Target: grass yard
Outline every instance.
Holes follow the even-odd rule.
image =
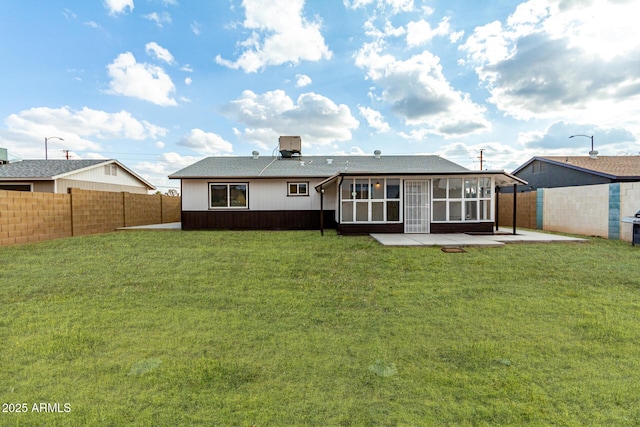
[[[318,232],[175,232],[124,232],[0,248],[0,426],[46,426],[354,426],[639,425],[640,416],[640,249],[624,242],[595,239],[583,244],[515,244],[500,248],[468,248],[466,253],[444,253],[438,248],[382,247],[367,237],[320,236]]]

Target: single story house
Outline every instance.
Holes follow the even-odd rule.
[[[5,163],[0,163],[0,190],[58,193],[67,193],[69,188],[76,188],[91,190],[148,194],[149,190],[156,190],[154,186],[121,163],[112,159],[88,160],[24,160]]]
[[[168,178],[181,180],[182,210],[182,228],[186,230],[209,229],[312,229],[336,228],[340,234],[365,234],[374,232],[409,233],[492,232],[495,222],[496,186],[527,184],[523,180],[503,171],[473,171],[435,155],[384,156],[378,151],[372,156],[312,156],[294,155],[298,150],[284,151],[282,155],[262,157],[255,151],[251,157],[207,157],[173,174]]]
[[[521,192],[528,191],[534,191],[540,188],[551,188],[629,182],[640,182],[640,156],[636,155],[630,156],[598,156],[595,151],[589,156],[546,156],[534,157],[529,160],[512,172],[513,175],[528,182],[526,186],[518,187],[517,191]]]

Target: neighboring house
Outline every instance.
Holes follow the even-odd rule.
[[[593,156],[554,156],[534,157],[512,172],[513,175],[526,181],[528,185],[517,188],[519,192],[532,191],[542,188],[564,187],[640,181],[640,156]]]
[[[69,188],[75,188],[91,190],[138,193],[147,194],[149,190],[155,190],[154,186],[116,160],[110,159],[102,159],[100,160],[25,160],[12,162],[0,165],[0,190],[59,193],[67,193]]]
[[[208,157],[171,175],[169,179],[180,179],[182,200],[182,228],[187,230],[202,229],[313,229],[336,228],[341,234],[362,234],[374,232],[413,233],[492,232],[495,218],[495,186],[526,184],[526,182],[503,171],[472,171],[435,155],[382,156],[378,150],[374,156],[295,156],[286,149],[280,157],[260,157],[256,151],[252,157]]]

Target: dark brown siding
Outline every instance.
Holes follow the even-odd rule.
[[[433,234],[458,233],[474,232],[475,233],[489,233],[493,231],[494,223],[490,222],[474,223],[467,222],[469,223],[432,223],[430,231]]]
[[[207,229],[230,230],[320,230],[320,211],[182,211],[182,230],[203,230]],[[324,229],[336,229],[335,212],[331,211],[324,211]]]
[[[364,235],[372,233],[404,233],[404,228],[403,224],[342,224],[338,226],[338,233],[345,235]]]

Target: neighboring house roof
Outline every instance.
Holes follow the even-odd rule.
[[[170,175],[169,179],[244,178],[293,178],[297,177],[316,178],[331,178],[338,175],[373,174],[487,174],[502,174],[508,177],[507,181],[525,182],[502,171],[473,171],[436,155],[401,155],[395,156],[303,156],[286,159],[278,157],[208,157]]]
[[[640,180],[640,156],[599,156],[595,159],[588,156],[542,156],[538,157],[534,157],[513,171],[512,174],[516,174],[525,168],[534,161],[541,161],[604,177],[615,180],[628,179],[632,180],[636,179]]]
[[[144,179],[116,160],[112,159],[88,160],[59,160],[25,160],[14,162],[0,166],[0,181],[30,180],[41,181],[46,181],[60,179],[79,172],[103,165],[116,164],[122,168],[150,189],[152,190],[156,188]]]

